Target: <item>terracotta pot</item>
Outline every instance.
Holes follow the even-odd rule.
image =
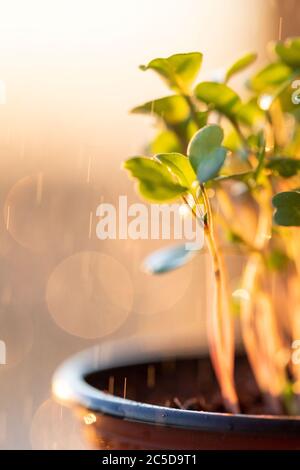
[[[174,348],[171,344],[165,349],[163,357],[155,345],[151,347],[142,341],[107,343],[84,351],[67,360],[57,371],[53,379],[53,392],[57,399],[67,405],[72,406],[84,425],[87,437],[94,447],[100,449],[140,449],[179,450],[230,449],[234,450],[247,449],[300,449],[300,417],[278,417],[263,415],[234,415],[222,413],[192,411],[154,405],[148,399],[145,403],[132,399],[135,394],[134,389],[141,389],[141,382],[150,379],[146,376],[150,365],[153,373],[153,364],[160,368],[166,364],[172,368],[179,358],[183,359],[189,370],[189,361],[195,362],[195,350],[187,346]],[[106,390],[114,386],[114,396]],[[126,380],[126,373],[130,374],[130,385]],[[159,380],[153,389],[159,390]],[[182,378],[176,376],[177,386]],[[174,384],[171,379],[168,383],[171,388]],[[100,390],[101,383],[106,392]],[[201,387],[201,377],[199,377],[199,387]]]

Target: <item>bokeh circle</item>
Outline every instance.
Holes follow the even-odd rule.
[[[133,296],[133,287],[131,279],[127,270],[118,260],[107,254],[94,251],[83,251],[75,254],[65,259],[54,269],[48,281],[46,293],[46,298],[49,311],[56,324],[64,330],[73,335],[91,339],[107,336],[117,330],[126,320],[132,308]]]

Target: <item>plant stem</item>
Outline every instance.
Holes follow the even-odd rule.
[[[257,325],[262,319],[262,314],[266,314],[266,306],[256,321],[255,316],[255,308],[256,302],[263,296],[257,292],[258,277],[262,267],[262,259],[259,252],[265,250],[269,242],[272,224],[272,209],[270,201],[271,194],[269,189],[265,188],[261,193],[259,198],[260,210],[256,233],[254,242],[257,252],[253,252],[248,259],[243,275],[242,288],[246,295],[241,300],[241,319],[242,335],[248,358],[256,380],[261,390],[272,399],[271,401],[274,413],[278,412],[278,386],[275,394],[274,387],[277,377],[270,378],[268,375],[273,358],[268,357],[265,352],[265,347],[263,343],[267,341],[266,337],[263,339],[258,337],[256,329]],[[275,325],[269,305],[268,324],[272,323],[274,331]],[[269,331],[268,334],[272,335],[273,332]],[[264,299],[268,299],[264,293]],[[258,328],[259,333],[262,328]],[[267,300],[264,300],[265,305]],[[277,375],[276,371],[273,372]]]
[[[215,304],[211,315],[208,315],[208,331],[210,346],[210,351],[213,364],[221,389],[225,406],[229,412],[237,413],[239,410],[238,400],[234,385],[233,372],[233,336],[232,319],[228,314],[228,304],[224,298],[225,291],[223,283],[225,279],[223,263],[218,250],[214,235],[213,223],[211,207],[205,187],[202,183],[200,187],[202,193],[206,214],[206,219],[204,225],[205,234],[212,260],[215,283]]]
[[[257,354],[255,336],[252,325],[253,301],[256,283],[256,279],[261,260],[258,253],[252,253],[246,265],[243,276],[242,286],[245,292],[246,296],[245,300],[241,304],[242,309],[241,313],[242,327],[242,331],[245,345],[250,361],[253,366],[254,372],[256,375],[256,352]],[[270,230],[270,214],[264,210],[260,209],[258,223],[254,243],[257,250],[261,250],[265,247],[266,241],[266,235]],[[260,382],[259,377],[257,377],[259,383]]]
[[[197,108],[194,102],[192,97],[189,93],[188,90],[185,89],[184,85],[177,80],[177,86],[180,94],[186,101],[189,107],[191,116],[194,122],[198,129],[199,129],[199,123],[197,114],[198,112]]]
[[[191,116],[194,122],[199,129],[199,124],[198,120],[197,113],[198,112],[196,107],[191,96],[187,94],[182,94],[182,95],[185,99],[190,109]]]
[[[223,227],[224,231],[229,231],[237,235],[239,242],[235,242],[242,246],[247,252],[258,252],[263,258],[265,261],[265,253],[260,250],[257,250],[253,243],[244,237],[241,233],[245,227],[241,223],[236,216],[236,214],[234,211],[232,203],[227,193],[220,187],[217,189],[218,199],[221,208],[221,212],[218,215],[218,219],[221,226]]]
[[[235,119],[230,119],[230,122],[238,135],[245,149],[248,154],[251,153],[247,140],[243,134],[241,130],[239,125]]]

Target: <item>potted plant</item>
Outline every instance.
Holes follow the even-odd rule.
[[[187,345],[168,348],[174,360],[171,366],[162,361],[155,347],[144,351],[143,357],[137,357],[140,345],[127,343],[107,345],[96,351],[88,351],[67,362],[57,373],[54,380],[54,389],[57,396],[90,411],[92,424],[89,428],[99,447],[108,448],[272,449],[300,449],[300,370],[296,356],[300,333],[299,308],[300,250],[298,229],[292,227],[300,224],[300,193],[299,189],[300,148],[300,37],[272,43],[272,61],[247,80],[247,99],[242,99],[230,86],[231,78],[255,62],[256,54],[247,54],[227,69],[219,81],[203,81],[194,86],[202,61],[202,54],[196,52],[155,59],[141,69],[154,71],[167,83],[173,94],[138,106],[132,112],[155,115],[159,124],[159,133],[149,147],[151,157],[137,156],[126,161],[123,165],[137,183],[139,194],[149,202],[162,203],[182,199],[204,231],[214,275],[214,304],[207,317],[211,369],[207,357],[193,357]],[[238,296],[238,313],[246,359],[238,355],[235,362],[233,301],[228,282],[228,268],[223,249],[224,243],[230,243],[245,256]],[[146,260],[147,268],[155,275],[183,265],[202,252],[182,246],[155,253]],[[248,226],[250,210],[254,229]]]

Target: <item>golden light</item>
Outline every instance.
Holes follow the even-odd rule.
[[[232,297],[239,300],[249,301],[250,300],[250,296],[249,292],[245,289],[237,289],[232,293]]]
[[[6,47],[13,48],[22,41],[24,46],[39,47],[44,43],[49,44],[53,41],[66,45],[82,40],[82,35],[88,35],[88,39],[94,41],[99,30],[105,35],[110,36],[121,30],[123,31],[130,20],[134,9],[142,14],[145,8],[141,8],[139,0],[132,0],[107,3],[102,0],[89,0],[88,5],[84,2],[69,0],[56,0],[41,2],[37,0],[28,0],[24,2],[17,0],[11,0],[2,10],[2,20],[5,25],[1,30],[0,39],[7,38]],[[20,37],[20,33],[26,24],[26,35]],[[38,37],[40,41],[39,45],[35,42]],[[128,33],[130,34],[130,28],[127,25]]]
[[[83,418],[83,420],[86,425],[90,425],[96,422],[96,416],[92,413],[90,413],[86,415]]]
[[[53,384],[52,389],[53,394],[56,398],[57,400],[62,402],[70,400],[71,396],[72,396],[72,392],[69,387],[64,381],[60,380],[56,380]]]
[[[264,94],[259,98],[258,103],[260,108],[265,111],[269,110],[270,107],[273,101],[273,96],[266,94]]]
[[[191,212],[188,206],[186,205],[188,204],[181,204],[179,208],[179,212],[181,216],[181,217],[186,218],[184,217],[189,217],[191,213]]]
[[[29,440],[33,449],[81,449],[87,446],[71,411],[50,400],[43,402],[52,372],[59,362],[76,351],[93,344],[97,340],[146,336],[164,346],[159,336],[170,335],[174,343],[187,340],[198,346],[206,345],[204,316],[211,311],[213,300],[209,257],[205,253],[179,270],[156,277],[145,274],[140,269],[144,257],[154,249],[162,248],[159,241],[99,240],[96,235],[96,208],[102,201],[114,203],[122,193],[137,201],[138,197],[120,167],[121,161],[132,155],[140,154],[155,131],[146,118],[128,114],[132,107],[169,93],[164,83],[153,73],[142,73],[137,66],[156,57],[166,57],[176,52],[201,51],[205,55],[200,76],[205,82],[222,65],[225,69],[248,50],[259,50],[258,68],[265,60],[265,44],[277,34],[277,9],[275,0],[229,0],[230,6],[219,0],[202,1],[192,0],[144,0],[47,0],[11,0],[2,3],[0,18],[0,134],[2,189],[2,230],[0,244],[1,265],[0,300],[0,347],[6,345],[7,362],[0,371],[4,386],[2,395],[4,412],[0,414],[0,443],[11,448],[28,447]],[[256,219],[250,206],[234,214],[250,238]],[[63,402],[72,399],[72,392],[64,381],[53,384],[53,393]],[[254,300],[248,282],[247,289],[236,289],[231,296],[248,305]],[[90,432],[99,415],[86,412],[79,424]],[[154,367],[149,366],[147,380],[149,388],[158,385]],[[262,109],[269,110],[272,96],[264,95],[259,103]],[[238,196],[245,192],[245,184],[236,183],[232,195]],[[116,391],[118,384],[111,375],[108,385],[109,393]],[[284,37],[289,28],[281,20],[280,29]],[[185,218],[188,214],[186,205],[180,211]],[[270,238],[266,228],[261,238]],[[124,383],[124,396],[127,391],[127,378]],[[232,80],[243,81],[243,75]],[[278,363],[287,359],[278,356]],[[215,197],[211,189],[208,197]]]

